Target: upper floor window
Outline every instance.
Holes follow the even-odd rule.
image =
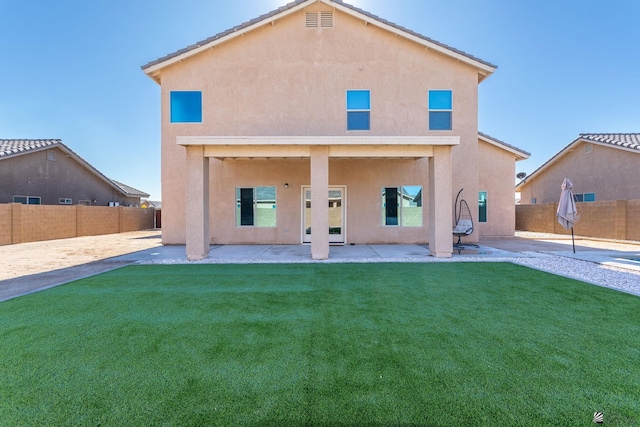
[[[170,94],[170,107],[171,123],[198,123],[202,122],[202,92],[198,91],[172,91]]]
[[[452,90],[429,90],[429,130],[452,130]]]
[[[370,130],[370,112],[371,108],[370,97],[370,90],[348,90],[346,95],[347,101],[347,130]]]

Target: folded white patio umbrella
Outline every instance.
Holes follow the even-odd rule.
[[[575,245],[573,228],[578,219],[578,213],[576,207],[573,191],[573,185],[569,179],[565,178],[561,187],[562,189],[557,212],[558,222],[566,229],[571,229],[572,237],[573,252],[575,253]]]

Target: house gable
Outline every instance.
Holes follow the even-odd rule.
[[[71,176],[84,176],[83,181],[90,182],[92,187],[101,186],[109,188],[115,193],[128,199],[132,198],[149,197],[148,194],[129,186],[113,180],[107,177],[68,147],[58,139],[5,139],[0,141],[0,161],[3,165],[3,173],[6,174],[4,182],[8,182],[15,173],[35,181],[43,178],[42,173],[46,175],[43,182],[47,188],[53,186],[62,187],[50,181],[55,178],[70,180],[70,186],[83,185],[75,183]],[[14,193],[14,189],[8,188],[3,188],[3,192]],[[33,171],[26,170],[26,165],[33,165]],[[41,153],[41,157],[33,158],[37,153]],[[65,166],[61,166],[59,162],[64,162]],[[56,176],[47,176],[51,172]],[[51,165],[51,168],[42,167]]]
[[[360,21],[363,26],[373,25],[395,35],[412,41],[421,46],[457,60],[476,68],[479,82],[493,73],[497,67],[490,63],[413,31],[381,18],[363,10],[338,0],[297,0],[287,5],[232,28],[158,59],[150,62],[142,67],[143,71],[158,83],[160,83],[162,70],[166,67],[214,48],[236,38],[241,37],[252,31],[268,25],[276,26],[279,20],[302,10],[306,12],[314,12],[318,11],[331,13],[339,11],[351,16]],[[322,13],[316,16],[319,28],[333,27],[333,15],[330,19],[332,25],[322,25]],[[305,20],[306,26],[309,27],[310,20],[310,14],[306,13]]]
[[[559,196],[560,186],[564,178],[570,178],[574,184],[575,194],[594,193],[596,201],[640,198],[640,192],[636,184],[640,178],[640,134],[582,134],[523,180],[516,188],[522,195],[522,203],[547,203],[556,202]]]

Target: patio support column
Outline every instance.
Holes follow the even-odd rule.
[[[429,249],[432,256],[439,257],[448,258],[452,256],[453,248],[452,225],[452,163],[451,146],[433,146],[433,157],[430,157],[428,166],[429,172]]]
[[[329,255],[329,210],[328,205],[329,201],[328,197],[329,187],[329,151],[328,146],[312,146],[310,149],[311,184],[311,249],[312,259],[317,260],[328,259]]]
[[[206,258],[209,252],[209,158],[204,156],[204,146],[186,146],[186,181],[187,185],[186,192],[186,251],[188,260],[200,260]]]

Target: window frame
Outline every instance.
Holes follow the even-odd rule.
[[[12,199],[12,203],[18,203],[28,205],[40,205],[42,204],[40,196],[30,196],[14,195]],[[16,198],[19,198],[24,199],[24,202],[20,201],[16,201]],[[31,203],[32,201],[37,199],[37,203]]]
[[[453,131],[453,91],[450,89],[433,89],[428,91],[428,131]],[[435,127],[435,124],[439,122],[434,119],[437,117],[441,117],[443,112],[448,114],[448,128],[440,127]],[[444,93],[449,93],[448,100],[445,106],[435,105],[442,100],[435,100],[436,94],[442,94]],[[434,99],[432,99],[432,94],[434,95]]]
[[[415,206],[420,208],[420,225],[407,225],[405,216],[404,209],[412,206],[404,206],[402,202],[399,203],[398,200],[402,201],[403,192],[403,188],[412,187],[420,188],[419,189],[415,197],[417,198],[418,194],[422,194],[424,187],[421,185],[402,185],[398,186],[383,186],[381,191],[382,201],[381,209],[382,219],[382,227],[420,228],[424,226],[424,207],[422,201],[422,195],[419,205]],[[389,218],[395,218],[386,216],[388,212],[387,200],[388,202],[387,193],[388,189],[396,189],[396,216],[397,224],[389,224]],[[406,193],[410,195],[409,192]]]
[[[193,123],[198,124],[203,123],[203,96],[202,91],[190,90],[177,90],[175,91],[170,91],[169,96],[169,119],[170,123],[177,123],[186,124]],[[186,110],[184,111],[179,109],[180,107],[184,108],[186,107],[178,104],[185,102],[194,102],[194,100],[178,99],[181,97],[186,97],[187,94],[192,95],[199,95],[195,101],[198,103],[197,108],[197,116],[191,117],[191,115],[195,112]],[[190,109],[196,107],[194,106],[188,105]]]
[[[478,194],[478,223],[487,223],[488,221],[488,191],[479,191]],[[484,208],[484,219],[483,221],[482,211]],[[484,201],[481,197],[482,194],[484,194]],[[483,200],[484,202],[484,207],[482,204]]]
[[[347,121],[346,125],[347,131],[371,131],[371,91],[367,89],[348,89],[345,94],[345,98],[347,117]],[[360,106],[355,106],[351,105],[349,97],[350,94],[355,94],[357,93],[367,93],[367,107],[363,108]],[[363,117],[363,113],[366,113],[367,126],[366,128],[360,127],[351,127],[352,119],[349,118]],[[352,103],[359,103],[355,99]],[[360,120],[356,121],[360,123]]]
[[[591,192],[587,193],[575,193],[574,196],[574,201],[576,202],[585,203],[589,203],[596,202],[596,193],[594,192]],[[588,196],[589,200],[586,200]]]
[[[239,187],[235,187],[235,226],[238,228],[277,228],[277,186],[273,185],[268,186]],[[274,192],[274,199],[272,205],[273,205],[272,209],[275,209],[275,216],[273,225],[258,225],[258,209],[264,209],[258,207],[258,188],[272,188]],[[252,190],[252,224],[243,224],[242,211],[242,194],[243,190]]]

